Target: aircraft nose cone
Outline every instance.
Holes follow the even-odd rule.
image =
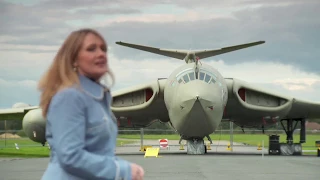
[[[222,110],[221,105],[222,103],[220,95],[221,95],[220,90],[209,84],[199,81],[193,81],[183,86],[178,91],[176,95],[173,108],[169,110],[170,118],[171,116],[173,126],[177,129],[178,132],[186,136],[193,137],[200,136],[204,136],[209,134],[213,132],[218,126],[222,116]]]
[[[201,105],[212,106],[216,103],[220,103],[218,98],[217,97],[219,93],[215,88],[209,88],[211,87],[207,85],[209,84],[203,84],[203,82],[195,82],[192,84],[186,84],[183,89],[182,88],[179,92],[178,97],[176,97],[180,105],[185,107],[188,106],[191,108],[196,101],[200,101]]]

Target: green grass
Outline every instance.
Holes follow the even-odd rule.
[[[41,144],[33,141],[28,138],[18,138],[14,139],[0,139],[0,147],[6,146],[10,146],[15,147],[15,143],[17,143],[19,145],[37,146],[42,146]]]
[[[50,149],[49,151],[48,147],[44,147],[40,146],[42,147],[24,147],[26,148],[20,147],[20,149],[18,150],[16,149],[11,147],[5,148],[0,148],[0,157],[49,157]]]
[[[23,138],[19,139],[14,139],[6,140],[6,142],[3,141],[5,140],[0,140],[0,157],[26,157],[30,158],[35,157],[49,157],[50,153],[50,151],[48,147],[32,141],[32,140],[26,138]],[[117,140],[116,145],[118,146],[126,144],[132,143],[135,141],[131,140]],[[18,143],[19,149],[16,149],[14,143]]]

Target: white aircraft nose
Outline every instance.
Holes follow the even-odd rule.
[[[190,81],[190,87],[188,83],[181,89],[179,91],[176,98],[176,108],[179,108],[179,110],[175,112],[180,114],[176,114],[176,120],[172,119],[174,125],[175,123],[178,131],[182,134],[188,136],[203,136],[207,135],[211,133],[216,129],[219,124],[221,120],[221,115],[223,112],[220,107],[222,104],[221,98],[219,98],[221,94],[218,90],[209,84],[205,84],[201,82],[191,84]]]
[[[215,99],[203,98],[201,96],[197,95],[192,98],[188,99],[185,99],[181,101],[179,101],[180,103],[179,102],[182,111],[181,112],[181,113],[185,113],[187,114],[192,111],[194,111],[194,109],[193,109],[197,103],[200,106],[203,111],[214,111],[214,108],[216,103]]]
[[[197,99],[206,110],[206,108],[213,109],[211,108],[215,106],[216,103],[221,104],[222,102],[219,97],[221,96],[221,92],[210,84],[200,81],[195,81],[184,85],[183,89],[180,89],[177,95],[177,101],[179,105],[190,110],[193,106]]]

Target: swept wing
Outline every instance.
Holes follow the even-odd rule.
[[[158,79],[158,80],[124,89],[119,91],[112,92],[113,100],[111,107],[114,114],[118,120],[119,127],[145,127],[156,121],[160,120],[163,122],[168,122],[169,120],[168,112],[165,106],[163,95],[164,87],[166,79]]]
[[[261,127],[262,124],[267,125],[273,124],[281,119],[306,119],[310,121],[313,119],[320,118],[320,103],[306,101],[287,96],[277,93],[275,93],[270,90],[258,87],[246,82],[242,81],[238,79],[226,79],[228,90],[228,101],[225,110],[224,119],[229,119],[235,122],[237,125],[245,127]]]
[[[31,106],[27,107],[16,108],[4,109],[0,109],[0,120],[22,120],[24,118],[25,114],[29,112],[30,110],[39,109],[39,106]]]

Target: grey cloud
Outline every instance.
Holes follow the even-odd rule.
[[[320,62],[317,60],[320,59],[319,48],[319,43],[318,29],[320,29],[320,21],[318,18],[320,10],[319,6],[315,6],[308,4],[280,7],[267,7],[249,11],[239,11],[233,15],[237,18],[235,19],[216,19],[197,21],[192,23],[188,22],[160,23],[144,23],[134,22],[118,24],[105,28],[106,34],[109,40],[114,41],[121,40],[163,48],[187,49],[191,48],[204,49],[217,48],[260,40],[265,40],[266,44],[222,55],[212,58],[216,60],[221,58],[226,60],[226,64],[232,64],[255,60],[280,62],[286,64],[292,64],[298,69],[314,72],[320,74]],[[122,58],[129,57],[134,59],[149,58],[156,58],[161,56],[135,50],[130,50],[125,47],[115,46],[115,52],[118,57]],[[128,33],[122,33],[123,29],[126,29]]]
[[[314,72],[320,74],[320,64],[318,60],[320,56],[318,52],[320,39],[318,35],[318,29],[320,29],[320,21],[318,18],[320,10],[320,6],[313,1],[307,1],[314,3],[294,4],[299,1],[294,0],[291,5],[283,6],[269,6],[252,9],[240,10],[232,14],[234,18],[216,18],[191,22],[152,22],[148,23],[140,22],[130,22],[114,23],[105,27],[97,28],[107,39],[109,46],[112,46],[112,52],[119,58],[141,59],[146,58],[163,58],[160,56],[149,53],[118,46],[113,43],[119,40],[162,48],[185,49],[213,49],[261,40],[265,40],[266,44],[226,54],[211,58],[211,60],[225,59],[227,64],[234,64],[246,61],[275,61],[287,64],[292,64],[298,69]],[[0,29],[0,33],[9,35],[18,36],[19,40],[6,42],[14,44],[60,45],[67,34],[75,28],[64,23],[65,20],[75,20],[83,18],[88,19],[86,13],[70,14],[66,9],[72,7],[76,8],[91,4],[93,6],[121,5],[121,7],[129,7],[130,3],[134,7],[139,5],[149,6],[151,2],[146,3],[136,0],[126,4],[124,1],[115,1],[114,3],[98,1],[81,1],[79,4],[72,1],[65,2],[62,6],[60,1],[51,1],[39,4],[31,8],[22,6],[6,4],[10,11],[2,12],[1,20],[6,28]],[[237,7],[229,1],[222,4],[217,3],[217,6],[228,7]],[[192,7],[194,1],[183,1]],[[201,4],[211,3],[216,1],[203,1]],[[170,1],[159,1],[156,3],[170,3]],[[242,1],[238,3],[250,3],[250,1]],[[256,3],[273,4],[260,1]],[[182,1],[174,1],[178,4],[182,4]],[[45,7],[51,7],[48,11]],[[3,19],[9,18],[8,22]]]
[[[52,12],[60,11],[65,14],[70,18],[90,18],[91,15],[103,14],[104,15],[125,14],[129,14],[140,13],[141,11],[137,9],[132,8],[131,6],[123,6],[127,4],[126,3],[117,1],[111,1],[89,0],[71,0],[67,1],[63,0],[60,0],[56,1],[46,1],[38,4],[32,7],[32,8],[41,9],[51,8]]]
[[[6,52],[11,51],[18,52],[16,51],[25,52],[34,53],[38,54],[39,52],[44,53],[56,53],[58,49],[56,50],[44,50],[34,49],[30,49],[24,48],[26,49],[20,48],[11,49],[7,48],[9,49],[4,48],[0,48],[0,52],[3,51],[8,51]]]
[[[297,0],[284,0],[280,1],[276,0],[245,0],[241,0],[243,1],[238,1],[238,4],[251,5],[255,4],[272,5],[284,5],[301,4],[317,4],[320,2],[317,0],[309,0],[305,1]]]
[[[0,6],[6,10],[1,12],[0,21],[3,28],[0,29],[1,35],[8,35],[18,37],[19,40],[13,41],[8,41],[14,44],[31,44],[38,39],[43,40],[43,43],[56,40],[54,34],[59,34],[61,31],[61,29],[65,29],[68,27],[62,21],[66,19],[61,19],[65,15],[60,12],[51,12],[50,10],[40,9],[25,6],[6,3],[1,2]],[[30,43],[22,43],[27,41],[30,41]]]
[[[317,82],[313,85],[314,89],[318,90],[320,93],[320,81]]]
[[[26,6],[4,2],[0,2],[0,22],[4,28],[0,28],[0,34],[5,35],[17,36],[23,40],[17,41],[12,41],[9,43],[23,43],[34,36],[41,35],[45,35],[50,36],[50,40],[58,38],[50,35],[56,35],[60,38],[62,38],[61,34],[63,34],[69,30],[70,26],[66,21],[75,21],[80,20],[84,22],[91,20],[94,15],[108,15],[121,14],[140,13],[139,9],[134,9],[130,7],[124,8],[114,7],[108,7],[107,4],[115,4],[113,3],[108,3],[104,1],[44,1],[46,2],[39,3],[33,6]],[[83,7],[87,9],[80,9],[73,12],[70,11],[71,8],[80,8]]]
[[[117,14],[130,14],[141,13],[141,11],[136,9],[129,9],[113,8],[104,8],[102,7],[98,9],[83,9],[76,11],[76,14],[83,15],[101,14],[106,14],[110,15]]]
[[[247,11],[236,13],[237,17],[242,20],[242,24],[246,23],[249,25],[245,28],[250,30],[250,25],[255,26],[253,32],[253,36],[265,37],[267,42],[265,46],[262,48],[257,49],[258,53],[265,54],[267,55],[261,60],[266,60],[270,59],[274,61],[279,61],[295,65],[300,68],[306,71],[312,71],[320,74],[319,64],[320,65],[319,61],[320,55],[318,52],[319,47],[319,36],[317,36],[317,29],[320,29],[320,21],[317,17],[320,11],[320,6],[315,6],[307,4],[300,5],[295,6],[277,7],[278,8],[272,7],[262,8],[250,13]]]
[[[79,20],[88,21],[92,19],[91,13],[97,13],[107,15],[138,13],[144,8],[157,4],[174,4],[187,9],[193,10],[197,7],[205,12],[212,11],[219,16],[219,11],[228,11],[232,9],[241,9],[231,15],[235,18],[216,18],[191,22],[154,22],[150,23],[136,22],[128,22],[116,23],[97,29],[106,37],[108,44],[112,47],[111,51],[116,57],[137,60],[146,58],[155,59],[164,57],[153,54],[115,45],[115,41],[125,41],[163,48],[184,49],[206,49],[217,48],[260,40],[266,40],[266,44],[218,56],[210,59],[214,60],[223,59],[229,64],[234,64],[249,61],[259,60],[264,61],[277,61],[286,64],[293,64],[296,68],[320,74],[320,65],[319,40],[318,32],[320,28],[319,11],[319,2],[314,0],[305,1],[291,0],[277,1],[273,0],[267,1],[227,1],[205,0],[199,2],[188,0],[179,0],[172,2],[167,0],[159,1],[143,1],[139,0],[125,1],[89,1],[85,0],[77,1],[57,1],[47,1],[30,7],[0,2],[0,35],[7,35],[19,38],[14,41],[6,41],[10,44],[60,45],[64,38],[75,28],[64,21]],[[38,95],[34,89],[25,91],[19,88],[2,88],[0,90],[1,99],[0,106],[10,106],[14,103],[20,101],[32,104],[38,104]],[[37,81],[52,59],[43,59],[48,62],[34,68],[23,68],[1,69],[0,78],[8,80],[20,80],[26,77]],[[303,96],[309,99],[320,99],[313,94],[296,94],[292,95]],[[261,4],[268,5],[253,9],[244,9],[248,4],[255,5]],[[284,87],[268,85],[269,89],[278,90],[285,93]],[[315,91],[320,92],[320,82],[312,86]],[[70,8],[80,8],[74,13],[69,12]],[[129,84],[119,84],[114,88],[119,88]],[[36,54],[37,50],[27,50]],[[27,61],[28,57],[18,57]],[[280,72],[261,72],[265,73],[282,73]],[[290,4],[286,6],[279,6],[285,3]],[[95,7],[103,7],[96,11]],[[84,7],[91,7],[88,9],[80,9]]]
[[[319,1],[315,0],[309,0],[305,1],[297,0],[284,0],[280,1],[276,0],[242,0],[232,1],[228,0],[224,1],[216,0],[202,0],[200,4],[198,1],[190,0],[172,0],[168,2],[179,5],[181,7],[192,9],[193,8],[199,7],[203,7],[222,8],[220,7],[226,8],[224,7],[231,8],[246,8],[249,6],[259,5],[262,6],[282,6],[287,5],[306,4],[319,4]]]
[[[304,87],[308,85],[306,83],[296,82],[285,82],[282,84],[285,84],[291,86],[300,86]]]
[[[67,0],[69,1],[61,0],[57,0],[53,1],[44,1],[39,3],[34,6],[37,7],[49,7],[55,9],[65,9],[86,7],[99,6],[106,6],[111,5],[116,3],[118,1],[114,1],[96,0]]]

